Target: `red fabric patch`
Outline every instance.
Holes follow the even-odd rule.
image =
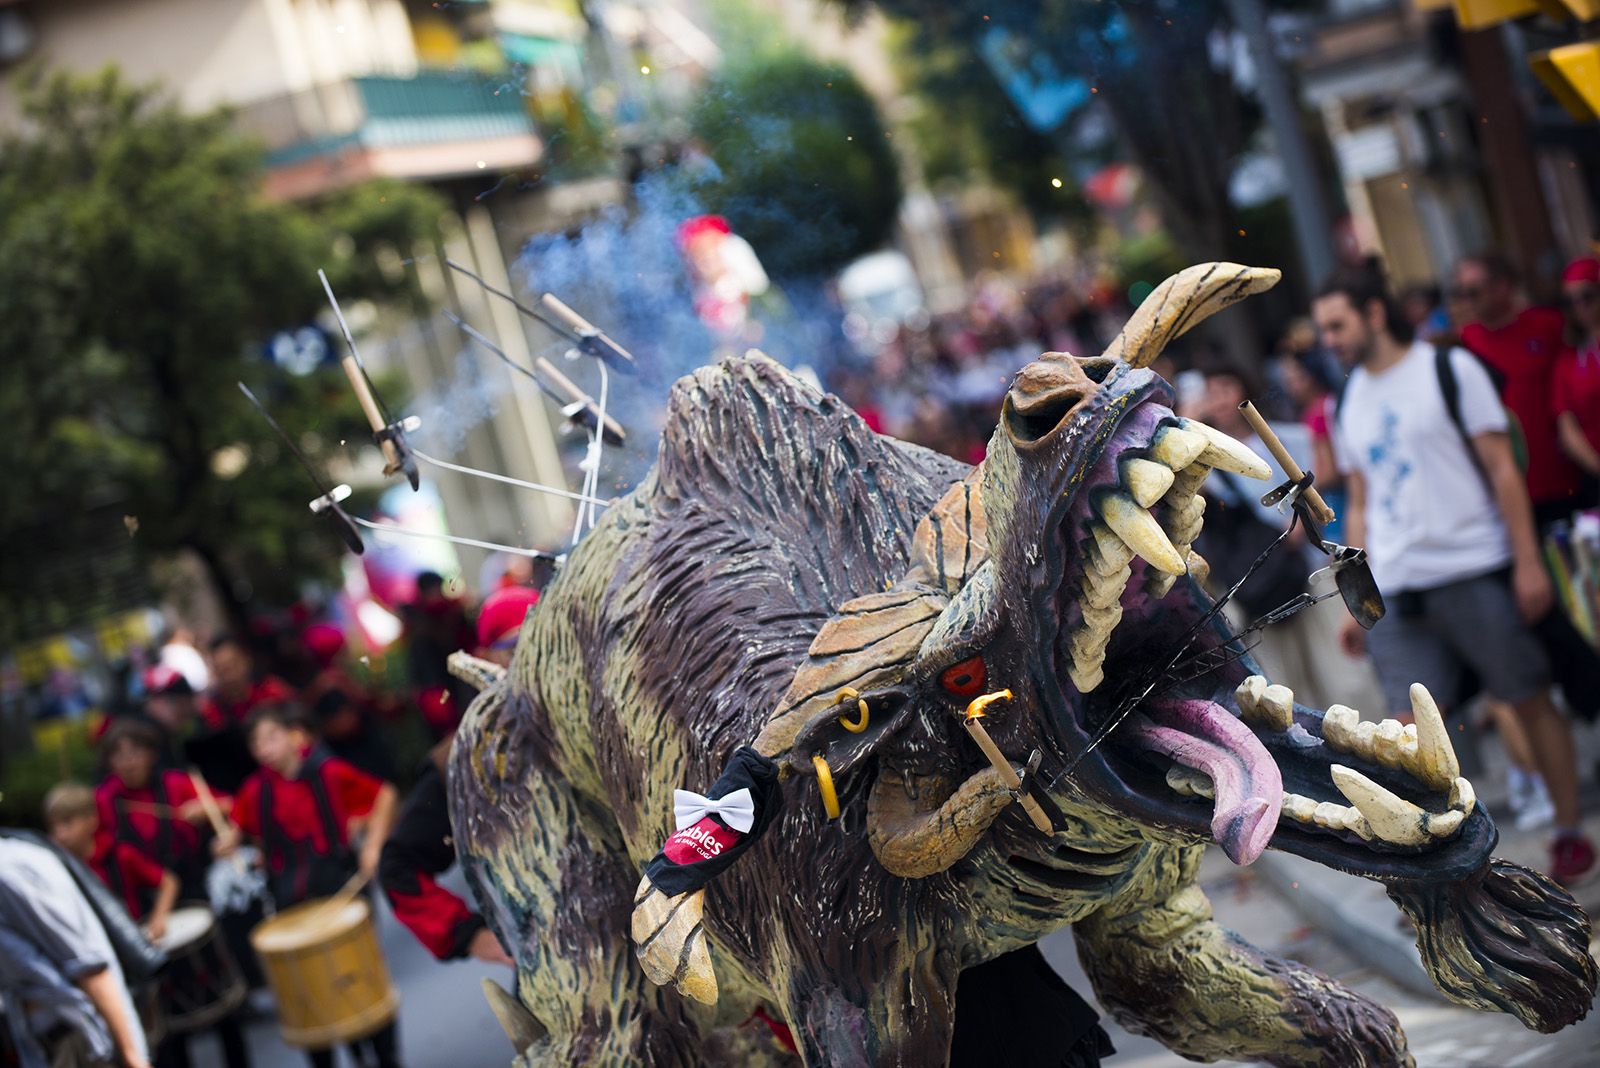
[[[712,817],[708,816],[697,823],[674,834],[665,843],[662,850],[667,859],[676,864],[693,864],[716,859],[740,840],[741,834],[716,822]]]

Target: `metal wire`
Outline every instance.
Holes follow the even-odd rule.
[[[565,559],[565,554],[558,554],[512,546],[445,534],[411,530],[388,524],[379,524],[357,516],[350,516],[355,523],[379,533],[400,535],[431,540],[438,540],[496,551],[502,551],[531,558],[560,562]]]
[[[432,456],[412,447],[411,452],[416,458],[436,467],[475,477],[482,478],[582,502],[591,507],[597,506],[609,507],[614,501],[519,479],[452,463]]]

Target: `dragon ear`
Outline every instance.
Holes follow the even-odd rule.
[[[1281,277],[1281,272],[1273,268],[1256,268],[1228,262],[1212,262],[1192,266],[1166,279],[1148,295],[1104,353],[1108,357],[1121,360],[1136,368],[1147,367],[1156,359],[1167,344],[1207,317],[1244,298],[1273,287]]]

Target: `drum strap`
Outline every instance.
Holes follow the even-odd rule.
[[[322,825],[326,847],[323,856],[338,854],[343,847],[341,831],[322,772],[329,755],[319,746],[310,751],[298,777],[310,788]],[[269,855],[282,857],[286,866],[295,864],[304,853],[307,861],[315,854],[306,843],[292,841],[273,815],[273,779],[264,776],[260,793],[260,823],[263,840]]]
[[[139,836],[132,824],[126,804],[120,803],[123,799],[119,798],[113,807],[116,815],[116,839],[151,853],[155,856],[165,858],[171,856],[172,834],[171,816],[156,814],[157,832],[154,842],[149,842]],[[164,808],[169,806],[169,797],[164,780],[164,772],[159,769],[154,772],[151,784],[152,799],[155,804]]]

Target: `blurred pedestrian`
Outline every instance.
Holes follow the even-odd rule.
[[[1515,416],[1526,452],[1526,485],[1539,531],[1585,504],[1583,477],[1559,443],[1552,401],[1555,371],[1564,349],[1562,315],[1554,308],[1530,306],[1519,290],[1516,273],[1505,256],[1491,251],[1462,260],[1455,270],[1456,290],[1474,317],[1460,329],[1461,344],[1489,366],[1503,404]]]
[[[289,704],[264,704],[253,711],[245,726],[248,742],[260,766],[239,791],[234,811],[239,832],[257,841],[263,850],[273,898],[280,911],[307,900],[335,895],[358,873],[369,878],[376,876],[381,852],[395,819],[396,795],[394,787],[353,767],[316,742],[306,712]],[[356,1064],[366,1064],[369,1052],[379,1068],[398,1068],[397,1024],[391,1022],[370,1036],[350,1045],[349,1052]],[[332,1047],[306,1051],[313,1068],[332,1068],[335,1059]],[[225,856],[239,843],[236,835],[222,840],[217,853]],[[357,846],[357,828],[363,833]]]
[[[377,729],[378,703],[371,693],[352,676],[343,663],[346,641],[342,630],[329,623],[314,623],[305,628],[301,637],[316,672],[301,692],[302,705],[311,711],[320,738],[330,751],[372,775],[382,779],[392,778],[393,771],[388,752]]]
[[[415,702],[437,738],[453,731],[471,695],[449,673],[447,663],[450,653],[473,646],[473,631],[465,607],[459,599],[445,594],[443,578],[437,572],[423,571],[416,577],[416,597],[402,608],[407,663]]]
[[[210,645],[212,687],[199,704],[203,730],[190,740],[186,750],[205,778],[215,788],[228,793],[235,792],[254,767],[241,725],[254,709],[266,703],[292,700],[296,696],[293,688],[279,677],[260,671],[254,653],[241,637],[223,634]]]
[[[1409,685],[1421,681],[1445,710],[1457,704],[1465,671],[1475,671],[1490,694],[1514,708],[1516,717],[1501,717],[1506,731],[1520,724],[1555,807],[1557,828],[1551,847],[1551,875],[1569,885],[1594,873],[1595,849],[1579,828],[1578,783],[1570,729],[1550,698],[1551,666],[1531,627],[1554,607],[1554,592],[1541,555],[1525,484],[1511,450],[1506,413],[1484,368],[1468,353],[1418,341],[1381,280],[1370,272],[1353,272],[1332,278],[1316,299],[1313,312],[1324,342],[1355,368],[1339,407],[1336,440],[1348,492],[1347,541],[1365,549],[1390,610],[1369,634],[1347,618],[1341,638],[1348,651],[1370,651],[1395,717],[1409,720]]]
[[[1600,258],[1584,257],[1572,261],[1563,272],[1563,299],[1568,315],[1568,339],[1571,345],[1558,364],[1553,387],[1553,403],[1560,442],[1570,459],[1591,478],[1600,478]]]
[[[25,1068],[150,1068],[146,1039],[119,962],[107,932],[62,861],[47,845],[0,835],[0,996],[14,1045]]]

